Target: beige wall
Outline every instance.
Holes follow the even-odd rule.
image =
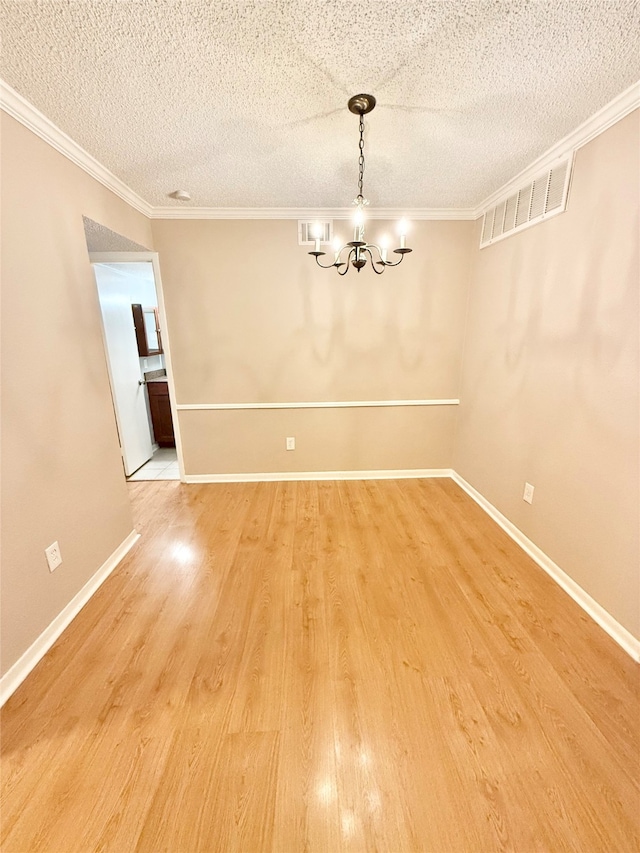
[[[35,640],[133,529],[117,438],[101,334],[97,292],[87,254],[82,214],[144,245],[151,245],[150,222],[17,122],[0,111],[2,139],[1,155],[2,345],[2,615],[1,670],[3,674]],[[43,550],[56,539],[60,545],[64,563],[51,575]]]
[[[421,468],[447,469],[451,466],[456,406],[430,407],[331,408],[223,411],[185,411],[180,414],[186,471],[190,473],[213,472],[220,474],[278,472],[288,473],[303,472],[398,470]],[[296,452],[286,451],[285,436],[296,437]]]
[[[340,278],[333,270],[319,270],[305,248],[297,245],[297,224],[293,221],[210,221],[154,220],[154,244],[160,255],[178,404],[362,401],[457,398],[467,293],[472,222],[415,222],[409,240],[415,251],[398,267],[376,277],[369,268]],[[187,474],[450,467],[452,447],[452,406],[435,408],[349,409],[214,411],[180,412]],[[296,436],[297,451],[283,454],[286,435]],[[369,237],[390,229],[390,224],[372,222]]]
[[[640,638],[639,500],[638,302],[640,290],[638,262],[639,126],[637,110],[577,152],[567,212],[474,254],[459,422],[454,468],[635,636]],[[521,499],[525,480],[536,486],[531,507]]]

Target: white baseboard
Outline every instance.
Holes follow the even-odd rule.
[[[496,523],[548,574],[579,604],[581,608],[621,646],[635,661],[640,662],[640,640],[637,639],[583,589],[550,558],[485,498],[457,473],[452,471],[452,479],[479,504]]]
[[[192,484],[248,482],[297,481],[342,480],[408,479],[419,478],[450,477],[454,476],[452,470],[448,469],[420,469],[370,470],[295,472],[236,473],[228,474],[185,475],[184,482]]]
[[[0,707],[4,704],[39,662],[66,628],[141,536],[136,531],[132,531],[82,588],[10,669],[5,674],[0,680]]]

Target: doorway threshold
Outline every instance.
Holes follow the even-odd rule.
[[[127,482],[138,481],[161,480],[179,480],[180,478],[177,456],[177,452],[175,447],[161,447],[156,450],[150,460],[143,465],[127,478]]]

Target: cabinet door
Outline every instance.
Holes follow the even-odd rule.
[[[145,308],[140,304],[135,303],[131,305],[138,348],[140,357],[144,357],[161,354],[163,353],[159,324],[159,317],[157,309],[153,307]]]
[[[175,446],[175,442],[168,389],[168,383],[164,382],[150,382],[148,385],[150,409],[155,440],[159,446]]]

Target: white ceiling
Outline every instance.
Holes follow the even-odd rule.
[[[152,206],[186,206],[166,196],[180,187],[192,193],[191,207],[348,207],[357,190],[358,118],[346,110],[349,96],[361,92],[373,93],[379,104],[367,118],[365,194],[377,208],[469,208],[475,206],[640,77],[640,4],[635,0],[283,0],[46,0],[0,0],[1,77]]]
[[[115,232],[103,225],[98,223],[87,217],[83,217],[83,221],[87,248],[90,253],[119,252],[148,252],[149,249]]]

